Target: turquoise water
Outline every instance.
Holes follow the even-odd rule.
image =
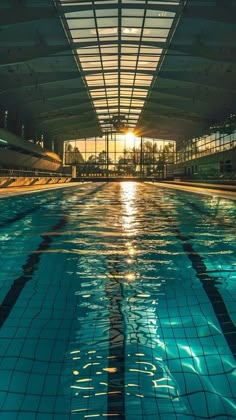
[[[236,318],[235,202],[224,199],[159,188],[154,185],[129,182],[102,184],[84,184],[79,187],[14,197],[0,200],[0,222],[1,260],[0,283],[0,420],[52,419],[56,420],[106,418],[135,420],[210,419],[236,419],[236,385],[235,372],[236,338],[235,326]]]

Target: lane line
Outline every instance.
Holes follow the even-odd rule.
[[[22,267],[23,273],[18,278],[14,280],[10,288],[2,302],[0,306],[0,329],[7,319],[11,312],[27,282],[31,280],[40,262],[41,256],[45,251],[49,249],[50,245],[52,242],[53,238],[48,235],[42,234],[42,241],[39,245],[36,251],[34,251],[29,254],[25,264]],[[63,216],[59,220],[51,229],[54,232],[59,230],[67,224],[67,218]],[[79,198],[80,202],[82,200],[86,201],[90,196],[97,193],[97,191],[103,188],[104,184],[103,184],[90,191],[83,196]]]

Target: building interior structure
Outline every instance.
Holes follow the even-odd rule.
[[[0,420],[70,420],[74,419],[177,420],[236,419],[235,369],[236,349],[236,240],[236,0],[0,0],[0,370]]]

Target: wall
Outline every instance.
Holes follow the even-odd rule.
[[[169,166],[169,176],[180,177],[205,180],[210,179],[229,179],[236,180],[236,148],[233,149],[194,159],[172,165]]]
[[[47,171],[57,171],[61,166],[60,162],[55,162],[48,160],[43,157],[35,157],[30,155],[15,151],[1,148],[0,153],[0,165],[6,168],[15,168],[17,167],[22,168],[33,169],[31,168]]]
[[[39,145],[26,140],[5,129],[0,128],[0,167],[12,169],[16,168],[35,169],[46,171],[57,171],[61,167],[62,163],[61,159],[56,153],[47,150],[43,148]]]

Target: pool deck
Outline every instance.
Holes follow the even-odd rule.
[[[199,183],[193,182],[169,181],[157,182],[145,181],[158,187],[175,189],[193,193],[209,195],[213,196],[232,200],[236,201],[236,185],[222,184]],[[90,182],[88,181],[84,182],[76,182],[60,184],[42,185],[11,187],[0,188],[0,198],[2,198],[24,194],[33,193],[50,190],[56,189],[67,188],[75,187]]]
[[[176,181],[164,181],[164,183],[168,184],[181,185],[190,186],[194,186],[206,188],[211,189],[217,189],[227,191],[231,191],[236,192],[236,183],[231,183],[233,184],[227,183],[229,184],[225,183],[226,184],[219,182],[220,183],[200,182],[180,181],[174,180]]]
[[[50,190],[57,189],[73,187],[84,184],[80,182],[74,182],[72,183],[66,183],[56,184],[42,185],[26,186],[12,187],[8,187],[0,188],[0,198],[2,198],[24,194],[35,193],[37,192]]]
[[[236,185],[225,184],[201,183],[194,182],[174,181],[165,181],[161,182],[157,182],[151,183],[159,187],[169,188],[193,193],[202,194],[208,195],[221,198],[228,199],[236,201]]]

